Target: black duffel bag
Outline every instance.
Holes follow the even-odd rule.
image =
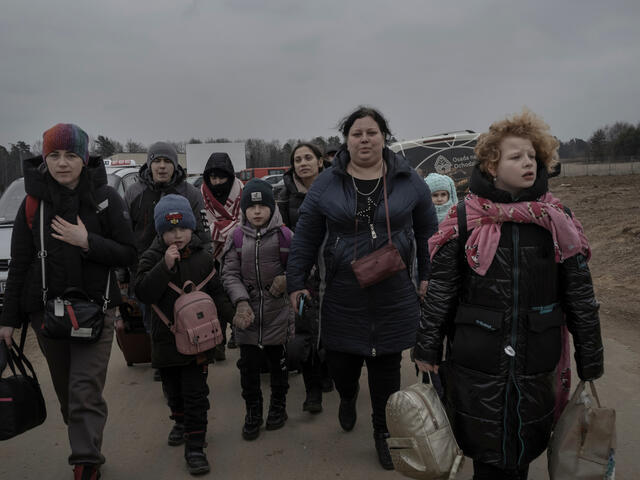
[[[11,347],[7,347],[1,339],[0,349],[5,350],[7,363],[13,375],[6,378],[0,378],[0,440],[6,440],[18,435],[43,423],[46,418],[46,408],[44,399],[32,365],[25,356],[21,348],[14,342]]]

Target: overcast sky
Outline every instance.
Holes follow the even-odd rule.
[[[540,0],[533,2],[491,1],[436,2],[425,0],[207,0],[100,0],[1,0],[0,21],[0,144],[7,146],[21,139],[33,144],[47,128],[58,122],[75,122],[93,136],[105,135],[123,142],[130,138],[148,145],[152,141],[211,137],[281,139],[335,135],[338,121],[360,103],[380,108],[397,138],[410,139],[458,129],[486,130],[491,122],[526,106],[543,116],[559,139],[588,138],[597,127],[619,121],[640,122],[640,1]]]

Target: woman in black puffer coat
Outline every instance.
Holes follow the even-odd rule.
[[[99,467],[106,461],[101,449],[104,428],[107,418],[107,405],[102,395],[111,351],[116,307],[122,303],[113,268],[131,266],[136,260],[134,238],[125,203],[115,190],[107,185],[107,177],[103,161],[96,157],[89,157],[87,134],[76,125],[60,123],[43,133],[43,155],[23,161],[25,189],[28,196],[21,205],[15,219],[11,245],[11,263],[7,284],[4,309],[0,318],[0,339],[9,342],[14,329],[23,325],[23,319],[29,319],[49,368],[64,422],[67,426],[71,452],[68,462],[74,466],[74,479],[91,480],[99,477]],[[104,307],[104,325],[100,336],[94,343],[78,343],[73,338],[63,339],[46,337],[42,330],[44,315],[40,237],[41,226],[44,243],[45,257],[46,299],[62,298],[72,290],[84,292],[95,304],[104,305],[108,279],[110,279],[108,301]]]
[[[307,280],[307,287],[311,294],[304,305],[302,315],[296,315],[296,335],[294,339],[288,346],[288,354],[293,364],[300,362],[306,391],[306,398],[303,404],[303,410],[312,413],[318,413],[322,411],[322,400],[323,382],[328,385],[327,391],[333,388],[328,374],[326,364],[321,358],[318,351],[318,343],[319,311],[318,298],[320,279],[317,268],[314,268],[312,273]],[[277,204],[286,226],[295,231],[300,208],[310,187],[325,166],[322,153],[316,145],[309,143],[300,143],[293,148],[290,158],[291,167],[284,175],[284,188],[278,193]]]
[[[547,132],[548,126],[531,112],[525,111],[520,115],[495,123],[479,138],[476,150],[479,162],[470,179],[470,194],[465,200],[468,238],[464,251],[458,235],[456,210],[451,211],[429,243],[432,260],[432,270],[415,351],[416,362],[421,371],[437,371],[442,358],[443,340],[447,337],[447,361],[443,366],[447,408],[456,437],[463,451],[474,460],[474,479],[527,479],[528,464],[546,449],[551,433],[555,403],[556,368],[561,352],[561,327],[565,323],[573,336],[578,374],[582,380],[594,380],[603,374],[603,353],[597,304],[587,263],[589,248],[579,223],[548,191],[547,172],[554,167],[558,142]]]

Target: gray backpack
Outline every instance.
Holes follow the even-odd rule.
[[[396,471],[408,477],[425,480],[455,479],[457,472],[463,466],[464,456],[456,441],[444,408],[434,387],[429,383],[425,383],[428,375],[424,374],[423,381],[391,395],[386,406],[386,419],[390,437],[387,442]]]

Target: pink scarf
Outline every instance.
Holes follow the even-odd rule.
[[[242,182],[236,178],[224,206],[215,198],[205,183],[202,184],[201,190],[205,205],[207,217],[210,225],[214,254],[214,258],[218,259],[221,255],[228,235],[239,223],[242,217],[242,213],[240,209],[240,202],[242,190]]]
[[[589,259],[591,254],[589,245],[580,222],[565,212],[559,200],[547,192],[537,200],[506,204],[498,203],[470,194],[465,197],[467,228],[470,233],[465,245],[465,255],[469,265],[477,274],[484,276],[492,262],[499,243],[502,223],[506,222],[523,223],[534,223],[548,230],[552,236],[555,253],[555,261],[559,263],[580,253]],[[440,225],[438,232],[429,239],[430,259],[447,241],[458,237],[457,211],[455,204]]]

